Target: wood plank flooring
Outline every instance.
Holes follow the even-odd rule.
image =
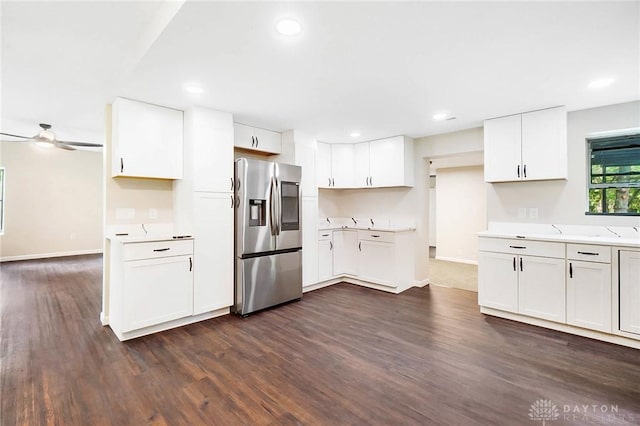
[[[398,296],[343,283],[303,295],[303,300],[245,318],[228,316],[121,343],[108,328],[100,326],[101,258],[96,256],[5,263],[0,265],[0,425],[295,425],[443,425],[540,425],[529,418],[531,405],[541,398],[557,406],[558,418],[545,424],[640,424],[640,351],[486,316],[479,313],[476,293],[440,287],[411,289]]]

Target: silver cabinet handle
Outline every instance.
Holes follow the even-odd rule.
[[[193,262],[191,257],[189,257],[189,271],[191,272],[193,269]]]
[[[379,238],[380,236],[381,235],[377,235],[371,234],[371,237],[375,238]]]
[[[331,184],[331,178],[328,178],[328,185],[330,188]]]
[[[514,271],[518,270],[516,268],[516,257],[513,257],[513,269]]]
[[[517,168],[517,177],[520,178],[520,165],[518,165]]]
[[[515,249],[526,249],[526,246],[517,246],[511,245],[508,247]]]
[[[171,249],[169,248],[164,248],[160,249],[155,249],[152,251],[157,252],[163,252],[168,251]]]
[[[523,271],[523,263],[522,256],[519,261],[520,267],[520,271]]]
[[[360,241],[358,245],[359,251],[362,251],[361,247],[361,243]]]
[[[370,182],[370,186],[373,186],[373,180],[372,175],[369,180]]]
[[[330,240],[330,250],[333,250],[333,244]]]
[[[523,167],[523,177],[526,178],[527,176],[527,168],[526,163]]]
[[[233,208],[235,204],[235,203],[233,195],[230,195],[231,203],[231,208]]]
[[[233,190],[234,188],[234,182],[233,177],[230,178],[231,184],[230,190]]]
[[[328,234],[322,234],[322,237],[326,237],[330,235]]]
[[[124,164],[123,163],[123,159],[121,156],[120,161],[120,172],[123,173]]]
[[[572,278],[573,278],[573,271],[572,264],[570,261],[569,266],[569,277]]]

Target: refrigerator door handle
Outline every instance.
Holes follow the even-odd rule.
[[[277,235],[280,235],[280,233],[282,229],[282,186],[278,178],[276,178],[276,186],[277,192],[276,190],[277,202]]]
[[[277,214],[276,209],[276,204],[275,199],[276,195],[275,188],[276,184],[275,182],[275,178],[271,178],[269,193],[269,203],[270,225],[270,231],[272,236],[277,235],[276,214]]]

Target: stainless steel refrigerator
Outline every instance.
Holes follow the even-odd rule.
[[[235,274],[235,312],[244,315],[302,297],[302,244],[301,221],[301,167],[279,163],[241,158],[235,161],[235,249],[236,253]]]

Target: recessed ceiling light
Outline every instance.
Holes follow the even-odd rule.
[[[443,121],[447,119],[448,119],[449,116],[448,113],[440,112],[442,113],[437,113],[433,115],[432,119],[435,121]]]
[[[592,89],[597,89],[606,87],[612,84],[616,79],[612,77],[606,77],[608,78],[603,78],[595,80],[589,83],[588,87]]]
[[[356,138],[361,136],[361,134],[359,132],[355,131],[353,132],[351,132],[350,135],[352,138]]]
[[[301,31],[301,26],[299,22],[293,19],[289,18],[283,18],[278,21],[276,25],[276,29],[280,34],[288,36],[293,36],[299,34]]]
[[[189,93],[192,94],[200,94],[204,93],[204,89],[200,86],[193,84],[187,84],[184,86],[184,90]]]

